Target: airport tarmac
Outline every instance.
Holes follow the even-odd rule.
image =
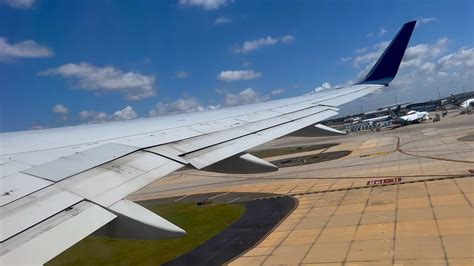
[[[276,264],[347,265],[474,265],[474,213],[472,207],[474,196],[474,115],[452,115],[436,123],[429,121],[387,131],[352,134],[340,137],[308,138],[285,138],[274,141],[258,148],[263,149],[312,145],[320,143],[340,143],[329,148],[296,154],[265,158],[269,161],[348,150],[351,154],[334,160],[284,168],[272,173],[248,175],[237,175],[188,170],[177,172],[154,183],[130,196],[131,200],[145,200],[174,197],[177,202],[195,194],[208,193],[229,203],[242,201],[240,192],[260,193],[261,197],[268,197],[268,193],[290,195],[299,199],[299,205],[282,223],[256,245],[230,262],[230,265],[272,265]],[[369,185],[368,181],[393,179],[396,183],[385,185]]]

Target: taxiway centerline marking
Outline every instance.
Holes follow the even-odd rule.
[[[187,194],[189,195],[186,195],[178,199],[174,200],[174,202],[180,201],[181,200],[191,195],[192,194]]]
[[[225,204],[229,204],[239,199],[240,199],[240,197],[236,197],[238,198],[235,198]]]
[[[209,200],[222,196],[227,194],[230,192],[226,192],[221,194],[220,194],[209,198]]]

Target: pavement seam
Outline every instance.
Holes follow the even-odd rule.
[[[457,180],[453,180],[457,187],[461,192],[461,193],[470,206],[473,207],[472,203],[471,202],[459,185],[456,181]]]
[[[274,247],[271,253],[264,259],[260,265],[262,265],[266,262],[268,258],[272,256],[273,252],[279,247],[281,246],[281,245],[291,233],[291,232],[295,230],[295,229],[306,217],[311,211],[317,203],[323,197],[319,197],[315,203],[300,220],[297,224],[295,224],[293,228],[288,231],[290,231],[282,240],[278,245]],[[285,218],[282,222],[288,218],[289,217],[285,217]],[[298,201],[298,207],[299,205],[299,199]],[[297,208],[293,209],[296,210]],[[275,230],[277,228],[276,226]],[[304,257],[303,258],[304,260]]]
[[[395,263],[395,254],[396,240],[396,236],[397,230],[396,232],[397,227],[398,217],[398,204],[399,194],[400,184],[397,185],[396,202],[395,211],[395,215],[394,220],[395,218],[394,225],[393,241],[393,245],[392,264],[393,266]]]
[[[364,209],[362,210],[361,215],[359,219],[358,223],[356,226],[356,230],[355,230],[351,240],[350,243],[349,247],[342,263],[345,264],[347,261],[348,256],[354,242],[354,239],[357,233],[362,220],[363,215],[365,212],[367,208],[369,201],[371,195],[373,191],[373,187],[371,187],[370,190],[369,195],[365,203]]]
[[[329,218],[325,224],[322,228],[320,232],[313,242],[310,247],[307,251],[305,255],[303,257],[300,262],[300,264],[303,263],[303,262],[308,255],[310,251],[314,246],[321,235],[326,228],[330,221],[330,218]],[[333,216],[340,204],[340,202],[342,202],[347,195],[348,193],[346,190],[345,193],[343,197],[342,196],[339,202],[336,206],[337,206],[329,217],[331,217]],[[319,200],[323,198],[322,196],[318,201],[319,203]],[[334,205],[330,205],[328,206],[332,206]],[[313,207],[314,209],[314,206]]]
[[[424,182],[425,188],[427,192],[428,196],[434,219],[437,228],[443,251],[444,256],[447,266],[451,265],[449,263],[449,262],[443,238],[441,234],[441,230],[440,230],[438,222],[438,218],[436,216],[436,212],[435,212],[431,197],[431,195],[426,182]]]

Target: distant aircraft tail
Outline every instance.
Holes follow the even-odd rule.
[[[393,80],[397,73],[402,59],[413,31],[416,24],[416,20],[404,24],[400,30],[373,67],[364,79],[357,84],[376,84],[387,85]]]

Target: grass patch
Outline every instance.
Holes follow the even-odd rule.
[[[232,204],[220,204],[208,205],[197,207],[195,203],[174,203],[176,204],[147,206],[147,208],[182,228],[188,233],[186,237],[174,239],[152,240],[124,240],[91,236],[87,237],[56,257],[45,265],[158,265],[173,259],[191,250],[225,229],[239,218],[246,211],[244,206]]]
[[[321,144],[305,146],[296,147],[280,148],[264,150],[255,151],[249,152],[254,155],[261,158],[265,158],[283,155],[291,154],[296,153],[307,152],[311,151],[324,149],[332,147],[338,145],[338,143],[324,143],[326,144]]]

